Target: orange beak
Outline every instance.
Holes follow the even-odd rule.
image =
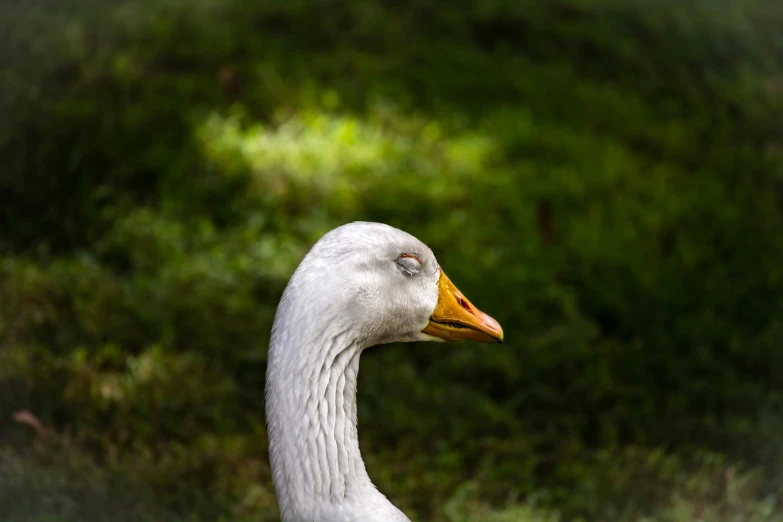
[[[437,305],[426,328],[422,332],[426,334],[446,340],[472,340],[484,343],[503,343],[503,331],[497,321],[477,308],[466,299],[441,269],[438,285],[439,292]]]

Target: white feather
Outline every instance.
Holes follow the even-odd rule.
[[[371,482],[360,454],[357,433],[356,387],[360,355],[365,348],[384,343],[437,340],[421,332],[427,325],[438,299],[438,265],[430,249],[410,234],[383,224],[357,222],[338,227],[319,240],[305,257],[293,275],[279,303],[272,331],[267,368],[266,405],[270,457],[273,479],[283,522],[411,522]],[[398,263],[401,254],[417,256],[421,267],[409,261]]]

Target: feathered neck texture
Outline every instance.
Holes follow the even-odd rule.
[[[357,430],[356,389],[360,356],[369,341],[358,326],[352,324],[350,315],[311,294],[316,290],[310,285],[302,285],[295,274],[282,299],[275,318],[269,351],[266,392],[266,408],[271,469],[283,522],[411,522],[376,489],[367,474],[359,449]]]

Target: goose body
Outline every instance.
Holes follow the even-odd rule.
[[[266,411],[272,476],[283,522],[411,522],[371,482],[360,454],[357,431],[356,387],[360,355],[366,347],[393,342],[438,341],[467,338],[483,342],[502,342],[502,330],[495,320],[481,312],[465,299],[443,273],[430,249],[410,234],[383,224],[357,222],[338,227],[321,238],[300,263],[284,292],[276,312],[269,349],[266,386]]]

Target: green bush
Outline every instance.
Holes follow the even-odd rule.
[[[674,486],[656,471],[648,488],[631,491],[648,464],[625,453],[628,447],[685,459],[681,476],[690,476],[690,454],[706,449],[774,475],[783,461],[779,439],[783,365],[783,242],[781,142],[783,11],[763,1],[535,0],[524,4],[463,0],[446,4],[365,0],[348,6],[315,0],[68,2],[17,2],[0,5],[0,107],[0,254],[0,442],[27,447],[26,432],[10,420],[10,412],[27,408],[105,467],[150,485],[163,508],[188,514],[199,504],[203,517],[251,517],[274,512],[265,445],[262,392],[267,338],[277,300],[297,262],[320,235],[346,220],[378,220],[403,228],[430,244],[447,273],[473,301],[501,321],[509,342],[503,347],[382,347],[366,352],[360,381],[360,431],[370,473],[397,504],[424,520],[542,520],[551,506],[564,516],[636,520],[648,513],[678,522],[702,500],[678,504],[658,489]],[[760,520],[777,520],[764,490],[747,496]],[[543,512],[514,507],[509,491],[523,498],[540,493]],[[454,504],[455,492],[468,483],[477,485],[468,502]],[[752,515],[723,509],[726,521]]]

